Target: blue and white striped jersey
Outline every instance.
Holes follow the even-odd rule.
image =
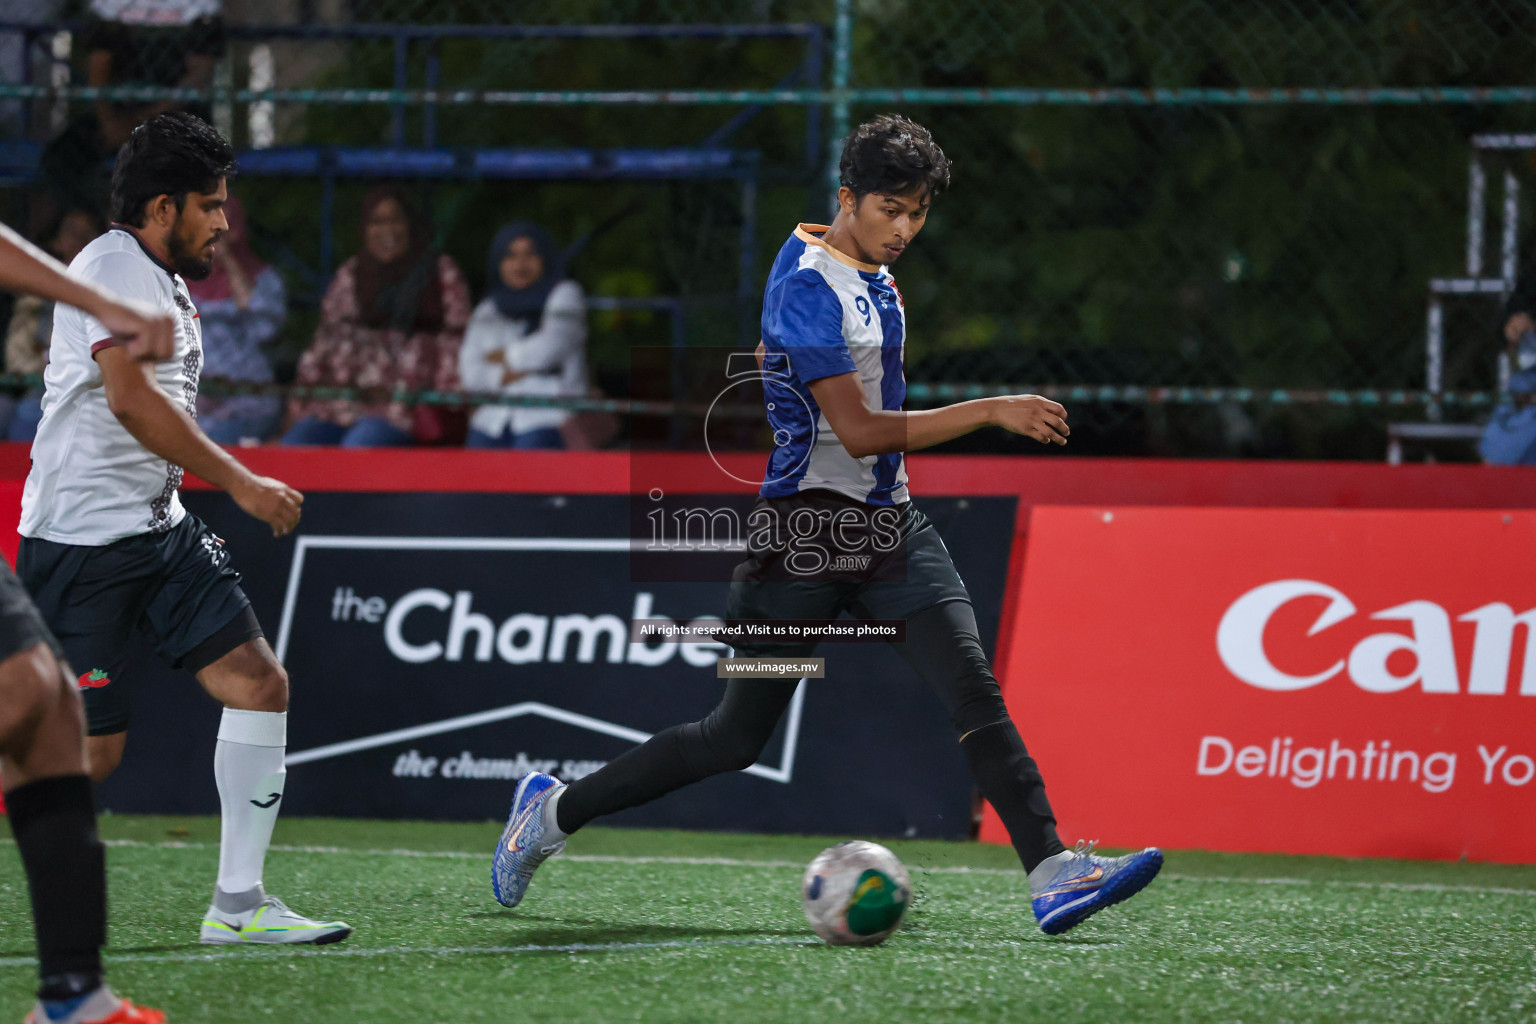
[[[820,238],[826,226],[801,224],[784,244],[774,263],[765,291],[761,327],[766,354],[763,367],[766,410],[775,443],[760,492],[765,497],[778,497],[814,489],[831,490],[871,505],[894,505],[909,500],[903,453],[853,457],[846,451],[819,408],[808,386],[814,380],[856,371],[871,409],[899,410],[906,396],[903,366],[905,323],[902,299],[887,269],[858,262],[826,245]]]

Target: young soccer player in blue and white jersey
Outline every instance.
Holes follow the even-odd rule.
[[[904,304],[888,270],[922,229],[932,201],[949,183],[949,162],[926,129],[902,117],[883,116],[856,128],[842,152],[838,211],[831,226],[800,225],[780,251],[765,289],[759,356],[774,447],[749,525],[748,556],[732,574],[727,620],[833,620],[846,610],[862,618],[905,620],[905,641],[893,645],[942,699],[978,788],[1001,816],[1028,876],[1036,918],[1042,930],[1055,935],[1147,886],[1161,868],[1162,853],[1153,847],[1117,859],[1097,856],[1089,843],[1064,849],[1038,767],[1011,720],[979,638],[971,600],[936,529],[909,498],[904,455],[992,425],[1046,443],[1067,443],[1066,409],[1038,395],[1003,396],[915,412],[903,411]],[[566,785],[547,775],[534,773],[520,782],[493,860],[493,894],[506,907],[518,905],[537,866],[593,818],[648,802],[703,778],[752,765],[775,730],[800,681],[753,678],[728,681],[721,703],[703,720],[666,729],[592,774]],[[815,642],[737,644],[739,656],[805,658]],[[804,558],[815,549],[857,557]]]

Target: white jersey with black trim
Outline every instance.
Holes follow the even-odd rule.
[[[184,471],[145,449],[109,410],[96,353],[117,343],[101,322],[78,309],[59,305],[55,312],[46,370],[41,419],[32,448],[32,467],[25,484],[19,532],[24,536],[73,545],[102,546],[130,536],[169,531],[186,515],[177,495]],[[155,381],[166,396],[194,417],[202,352],[200,326],[184,280],[149,251],[129,228],[117,226],[88,244],[69,266],[72,273],[120,295],[139,300],[171,314],[175,325],[174,359],[154,366]]]

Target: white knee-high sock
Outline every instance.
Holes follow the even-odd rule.
[[[223,813],[217,888],[222,894],[242,894],[256,889],[261,884],[264,861],[280,806],[285,782],[286,712],[263,712],[225,708],[221,721],[214,763],[215,776]]]

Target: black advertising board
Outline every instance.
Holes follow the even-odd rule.
[[[676,642],[629,643],[631,618],[690,620],[722,614],[732,556],[708,555],[720,567],[719,582],[636,581],[630,561],[630,502],[626,496],[311,492],[299,535],[278,540],[220,493],[187,492],[184,502],[227,541],[259,618],[292,677],[286,814],[358,817],[481,820],[503,817],[517,778],[535,768],[568,778],[587,773],[663,727],[705,716],[724,688],[713,663],[724,648]],[[970,831],[973,790],[954,735],[939,703],[889,645],[825,642],[826,678],[805,681],[759,763],[606,820],[636,826],[876,835],[963,836]],[[217,813],[211,763],[219,710],[188,675],[160,666],[137,692],[124,764],[100,789],[101,806],[118,812]],[[993,650],[1008,567],[1015,498],[924,498],[919,504],[936,523],[973,595],[984,645]]]

